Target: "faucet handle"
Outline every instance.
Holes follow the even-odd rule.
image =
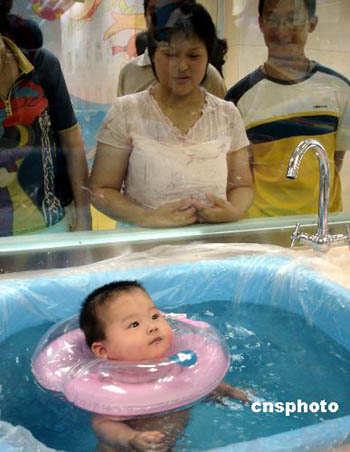
[[[297,223],[295,229],[292,234],[291,239],[292,239],[290,247],[293,248],[298,240],[299,240],[299,233],[300,223]],[[349,230],[350,232],[350,229]]]
[[[346,233],[347,231],[346,239],[348,243],[349,251],[350,249],[350,225],[348,224],[346,224]]]

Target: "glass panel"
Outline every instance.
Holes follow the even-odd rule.
[[[146,88],[154,77],[148,60],[147,74],[136,80],[125,69],[132,62],[138,71],[145,62],[137,58],[136,36],[145,29],[144,2],[140,0],[30,1],[14,0],[9,22],[2,24],[3,33],[17,42],[34,66],[42,65],[39,78],[30,79],[35,85],[21,86],[20,70],[31,70],[20,64],[16,69],[17,53],[7,42],[3,61],[12,69],[0,78],[2,105],[1,152],[5,158],[0,172],[1,210],[1,246],[5,249],[36,248],[44,244],[41,233],[89,230],[89,211],[96,242],[102,239],[97,230],[116,230],[126,238],[140,227],[181,226],[185,228],[148,232],[147,237],[197,237],[216,234],[218,230],[232,231],[271,227],[294,223],[300,214],[301,223],[317,222],[319,168],[317,160],[310,150],[302,160],[297,180],[292,181],[285,178],[289,158],[296,144],[303,138],[318,138],[327,150],[331,163],[330,211],[338,212],[330,220],[343,221],[350,210],[348,173],[350,159],[346,157],[340,175],[342,186],[336,180],[333,150],[346,151],[350,139],[349,120],[345,114],[348,107],[348,83],[338,75],[318,66],[316,62],[349,78],[348,22],[350,11],[347,0],[319,0],[317,6],[318,21],[307,13],[304,0],[265,0],[269,7],[262,15],[259,29],[258,0],[198,1],[209,11],[221,37],[227,40],[228,50],[222,70],[225,85],[229,89],[245,76],[260,67],[251,98],[248,89],[246,98],[236,90],[234,100],[243,118],[250,140],[255,141],[251,163],[255,179],[255,197],[253,205],[238,222],[227,222],[227,217],[214,214],[214,220],[198,214],[208,200],[205,193],[225,184],[218,197],[223,199],[227,197],[226,161],[220,159],[220,145],[224,150],[230,122],[224,124],[225,134],[205,118],[200,132],[206,139],[195,137],[186,144],[191,152],[202,151],[204,165],[186,173],[185,166],[191,164],[192,155],[174,174],[172,166],[179,163],[165,164],[167,156],[163,155],[160,165],[151,167],[156,145],[140,139],[137,144],[148,151],[132,170],[127,156],[144,130],[150,130],[151,124],[157,122],[159,141],[166,141],[165,149],[173,155],[185,134],[172,140],[167,138],[175,131],[174,125],[190,131],[204,113],[195,103],[190,108],[176,109],[170,100],[148,96],[153,116],[124,104],[122,117],[119,110],[112,132],[118,135],[118,154],[127,157],[118,160],[104,137],[105,155],[110,155],[109,163],[103,162],[98,183],[113,184],[115,189],[124,180],[124,192],[133,203],[131,210],[114,212],[102,202],[94,202],[95,206],[88,206],[89,194],[85,157],[90,172],[95,158],[97,138],[101,124],[117,96]],[[149,203],[148,192],[161,181],[163,185],[160,192],[164,199],[173,201],[186,200],[180,207],[195,212],[177,225],[168,221],[173,212],[166,211],[161,221],[145,222],[150,207],[157,208],[161,203]],[[305,52],[287,74],[279,74],[287,47],[295,53],[306,41]],[[273,65],[278,59],[268,58],[266,41],[279,39],[280,65]],[[64,89],[63,76],[79,124],[85,148],[83,156],[73,112],[69,107]],[[46,55],[43,61],[35,60],[42,35],[43,47],[59,59],[62,74],[54,57]],[[213,89],[209,73],[203,85],[222,98],[225,94],[219,81]],[[173,55],[157,41],[156,54],[178,60],[179,54]],[[201,189],[187,188],[194,174],[199,177],[203,170]],[[238,123],[235,118],[234,146],[243,148],[244,140],[238,140]],[[289,98],[265,85],[272,80],[274,87],[289,89]],[[305,80],[309,84],[298,104],[296,94]],[[154,172],[146,184],[139,180],[148,176],[142,167],[143,163]],[[125,165],[112,181],[110,167]],[[172,198],[165,196],[169,183],[177,187]],[[138,40],[139,52],[144,50],[145,43],[143,34]],[[11,93],[14,99],[8,111],[6,101]],[[18,234],[34,234],[22,242]],[[236,185],[243,175],[233,173]],[[217,132],[210,141],[210,126]],[[335,145],[338,128],[342,128],[342,133]],[[196,225],[186,228],[193,216]],[[279,84],[274,79],[279,77],[288,77]],[[102,191],[104,199],[115,195]],[[313,105],[311,111],[308,102],[311,92]],[[315,77],[321,77],[319,83],[310,84]],[[129,189],[136,179],[138,189]],[[114,217],[105,216],[96,206]],[[157,20],[164,21],[164,10]],[[134,135],[128,135],[131,123]],[[67,243],[77,240],[67,236]],[[342,191],[343,211],[339,199]],[[70,201],[76,199],[76,209]],[[194,60],[197,55],[186,55]],[[185,78],[178,83],[187,84]],[[218,57],[210,62],[217,64]],[[73,193],[68,189],[71,182]]]

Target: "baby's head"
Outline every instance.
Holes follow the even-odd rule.
[[[83,331],[88,345],[97,357],[123,361],[142,361],[162,358],[171,344],[173,334],[169,325],[154,304],[152,300],[141,284],[135,281],[120,281],[107,284],[93,291],[83,302],[80,314],[80,327]]]

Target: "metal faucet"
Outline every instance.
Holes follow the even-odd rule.
[[[319,161],[320,177],[318,215],[318,227],[316,233],[311,235],[299,231],[300,223],[296,225],[296,227],[292,235],[291,248],[298,241],[304,244],[310,245],[317,250],[325,252],[328,251],[332,243],[344,241],[350,243],[350,230],[349,225],[346,226],[347,234],[342,234],[330,235],[328,232],[328,214],[329,192],[330,181],[329,166],[329,160],[325,149],[316,139],[306,139],[299,143],[291,155],[288,166],[286,177],[292,179],[296,179],[302,158],[309,149],[313,149]]]

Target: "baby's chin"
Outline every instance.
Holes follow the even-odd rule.
[[[149,360],[159,360],[165,357],[166,356],[166,352],[168,348],[169,347],[159,347],[159,349],[157,350],[151,351],[153,352],[149,354]]]

